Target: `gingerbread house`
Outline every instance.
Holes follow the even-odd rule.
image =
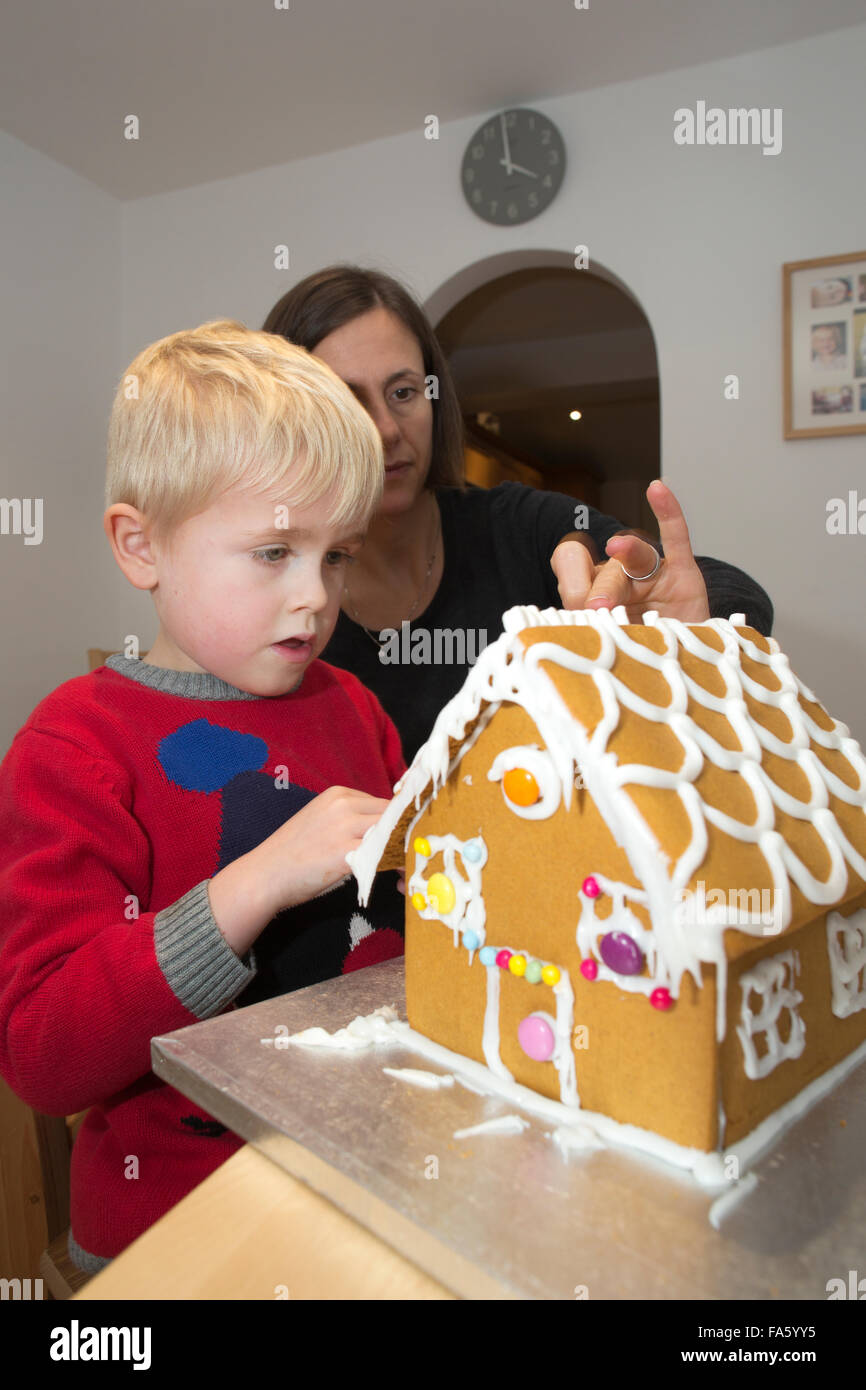
[[[859,746],[795,676],[777,643],[746,626],[742,615],[692,625],[646,613],[642,624],[629,624],[625,610],[573,612],[516,608],[504,615],[504,635],[485,649],[395,790],[394,799],[350,860],[364,902],[378,868],[406,866],[406,997],[412,1029],[543,1095],[708,1154],[731,1146],[857,1052],[866,1041],[866,761]]]

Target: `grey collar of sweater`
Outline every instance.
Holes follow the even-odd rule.
[[[209,673],[180,671],[163,668],[117,654],[107,657],[105,665],[113,671],[152,689],[187,698],[211,701],[255,700],[267,698],[240,689]]]

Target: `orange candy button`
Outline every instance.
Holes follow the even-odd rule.
[[[521,806],[531,806],[539,800],[540,794],[538,783],[532,773],[523,768],[514,768],[506,772],[503,778],[503,787],[505,794],[513,804]]]

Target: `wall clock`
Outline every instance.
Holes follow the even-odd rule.
[[[501,226],[516,225],[529,221],[545,210],[559,191],[565,172],[565,145],[559,130],[548,117],[532,109],[518,107],[490,117],[478,128],[466,147],[461,170],[461,185],[470,208],[485,221]]]

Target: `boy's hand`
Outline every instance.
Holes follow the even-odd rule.
[[[386,809],[388,801],[357,790],[341,787],[331,787],[306,805],[257,848],[262,860],[262,870],[274,912],[304,902],[344,880],[351,874],[344,856],[358,847],[364,835]]]
[[[278,911],[306,901],[331,888],[349,876],[345,855],[358,847],[364,835],[386,808],[388,801],[354,789],[333,786],[316,797],[253,850],[233,861],[211,879],[207,888],[211,910],[222,933],[238,955],[243,955]]]

